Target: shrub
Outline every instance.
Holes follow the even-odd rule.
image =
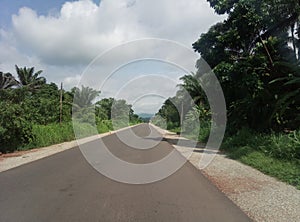
[[[20,104],[12,104],[8,102],[0,102],[0,114],[1,112],[0,119],[0,152],[6,153],[11,152],[15,150],[23,144],[28,144],[32,139],[32,126],[30,122],[26,118],[23,113],[26,112],[21,106]]]
[[[98,122],[97,127],[98,133],[102,133],[109,132],[111,130],[113,130],[112,121],[110,120],[102,120]]]

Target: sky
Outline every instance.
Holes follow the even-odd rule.
[[[160,61],[140,61],[133,64],[128,59],[138,53],[142,58],[141,49],[147,54],[154,58],[158,57],[162,60],[169,61],[168,58],[176,56],[176,50],[170,50],[161,57],[161,44],[158,49],[149,44],[147,49],[139,44],[131,44],[132,42],[142,39],[159,39],[168,40],[192,50],[192,43],[196,41],[202,33],[207,32],[212,25],[225,19],[225,17],[216,15],[205,0],[82,0],[54,0],[50,1],[32,0],[0,0],[0,71],[15,74],[14,65],[32,67],[38,70],[43,70],[42,74],[49,82],[64,83],[64,88],[69,89],[78,84],[81,85],[84,72],[91,74],[93,69],[98,71],[92,74],[97,76],[94,81],[99,81],[107,76],[108,64],[115,63],[123,67],[113,74],[107,84],[100,87],[102,97],[115,97],[131,99],[136,113],[154,113],[165,99],[176,92],[175,88],[184,72],[176,65]],[[101,61],[113,49],[119,52],[118,59],[113,58],[114,52],[105,62]],[[131,83],[132,79],[138,79],[135,84],[120,93],[120,89]],[[119,47],[130,42],[130,47]],[[133,99],[132,92],[140,97]],[[182,63],[187,58],[181,57]],[[155,88],[152,93],[148,88]],[[118,64],[119,60],[126,64]],[[156,79],[157,75],[160,75],[160,80]],[[101,74],[98,69],[101,64]]]

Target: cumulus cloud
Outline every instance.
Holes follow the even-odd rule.
[[[219,17],[214,14],[205,0],[154,0],[150,1],[114,0],[102,0],[98,5],[90,0],[80,0],[73,2],[66,2],[57,15],[38,16],[36,12],[29,8],[21,8],[18,14],[12,17],[14,34],[18,41],[19,45],[27,50],[36,54],[46,63],[53,64],[69,64],[86,63],[105,50],[124,42],[136,39],[149,37],[162,38],[178,41],[189,46],[197,39],[200,33],[206,31],[210,25],[220,19]]]
[[[27,7],[20,8],[18,13],[12,16],[12,27],[8,30],[0,29],[0,70],[14,72],[14,65],[27,66],[33,66],[44,71],[43,75],[49,80],[58,83],[63,81],[65,86],[68,90],[80,81],[80,75],[88,64],[98,55],[120,44],[130,41],[146,38],[159,38],[172,40],[183,44],[191,49],[191,44],[199,38],[200,34],[208,30],[211,25],[225,18],[221,16],[217,16],[209,6],[206,0],[101,0],[98,5],[91,0],[80,0],[64,3],[58,11],[49,11],[49,15],[41,15],[37,12]],[[139,52],[140,48],[137,43],[137,48],[118,52],[121,62],[125,56],[131,57]],[[163,50],[170,53],[165,55],[166,60],[181,55],[171,50]],[[115,84],[110,87],[110,91],[114,88],[118,89],[124,78],[119,78]],[[165,83],[157,82],[158,89],[163,93]],[[155,48],[152,55],[161,54],[162,48]],[[146,89],[145,85],[136,85],[136,91]],[[144,112],[151,102],[151,98],[148,105],[143,102]],[[114,93],[107,90],[102,95],[110,95]],[[151,74],[157,74],[158,70],[152,69]],[[170,70],[162,69],[160,73],[170,72]],[[122,75],[128,75],[133,72],[127,71]],[[116,61],[105,61],[106,65]],[[178,75],[175,75],[174,81],[178,81]],[[176,60],[184,61],[185,56]],[[195,61],[186,61],[190,63]]]

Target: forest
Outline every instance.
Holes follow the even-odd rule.
[[[74,87],[70,91],[66,91],[59,87],[54,83],[47,83],[46,79],[41,76],[42,70],[35,72],[34,67],[29,68],[25,67],[21,68],[16,65],[16,77],[10,73],[6,73],[0,72],[0,152],[4,153],[33,148],[46,146],[76,139],[75,138],[73,126],[80,132],[76,137],[84,137],[94,135],[96,128],[98,133],[103,133],[130,125],[140,123],[141,119],[134,113],[130,105],[124,100],[116,100],[112,98],[97,99],[101,92],[95,90],[89,87],[81,86],[81,88]],[[112,112],[118,117],[115,121],[112,121]]]
[[[225,138],[222,145],[221,150],[227,153],[229,157],[237,159],[262,171],[300,188],[300,2],[295,0],[221,0],[208,0],[215,13],[228,15],[227,19],[214,25],[193,44],[193,49],[200,54],[202,59],[207,62],[218,79],[223,89],[227,108],[227,126]],[[181,103],[187,108],[192,102],[197,105],[192,110],[182,109],[186,124],[182,126],[184,131],[195,122],[195,118],[199,118],[201,125],[199,135],[195,139],[206,143],[211,127],[211,120],[212,114],[206,96],[201,87],[201,79],[206,73],[199,62],[198,72],[182,76],[182,82],[176,96],[167,100],[156,115],[157,119],[165,119],[167,123],[167,128],[176,132],[180,131],[181,126],[180,115],[177,108]],[[192,101],[183,96],[186,90],[192,98]]]

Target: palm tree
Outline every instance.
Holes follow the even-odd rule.
[[[74,100],[73,107],[76,109],[91,107],[92,105],[93,100],[95,100],[97,96],[98,96],[100,92],[93,89],[89,87],[82,86],[81,89],[77,88],[73,88],[72,90],[74,94]]]
[[[183,89],[186,90],[194,101],[195,104],[202,104],[205,100],[206,97],[200,83],[200,79],[197,74],[191,73],[192,74],[185,75],[179,79],[183,81],[183,83],[178,85]]]
[[[8,73],[6,73],[0,72],[0,89],[7,89],[18,85],[18,81],[16,80],[12,74]]]
[[[39,88],[42,85],[46,83],[46,79],[43,77],[39,77],[39,76],[42,72],[42,70],[38,71],[39,72],[34,73],[34,67],[30,68],[25,68],[27,67],[21,68],[19,68],[16,64],[15,66],[16,70],[19,80],[19,86],[23,87],[27,87],[32,90]]]
[[[73,119],[77,122],[88,123],[92,125],[96,124],[95,123],[95,107],[93,106],[93,102],[99,94],[100,92],[93,89],[89,87],[86,87],[82,86],[81,89],[77,88],[73,88],[72,91],[74,96],[72,113]]]

